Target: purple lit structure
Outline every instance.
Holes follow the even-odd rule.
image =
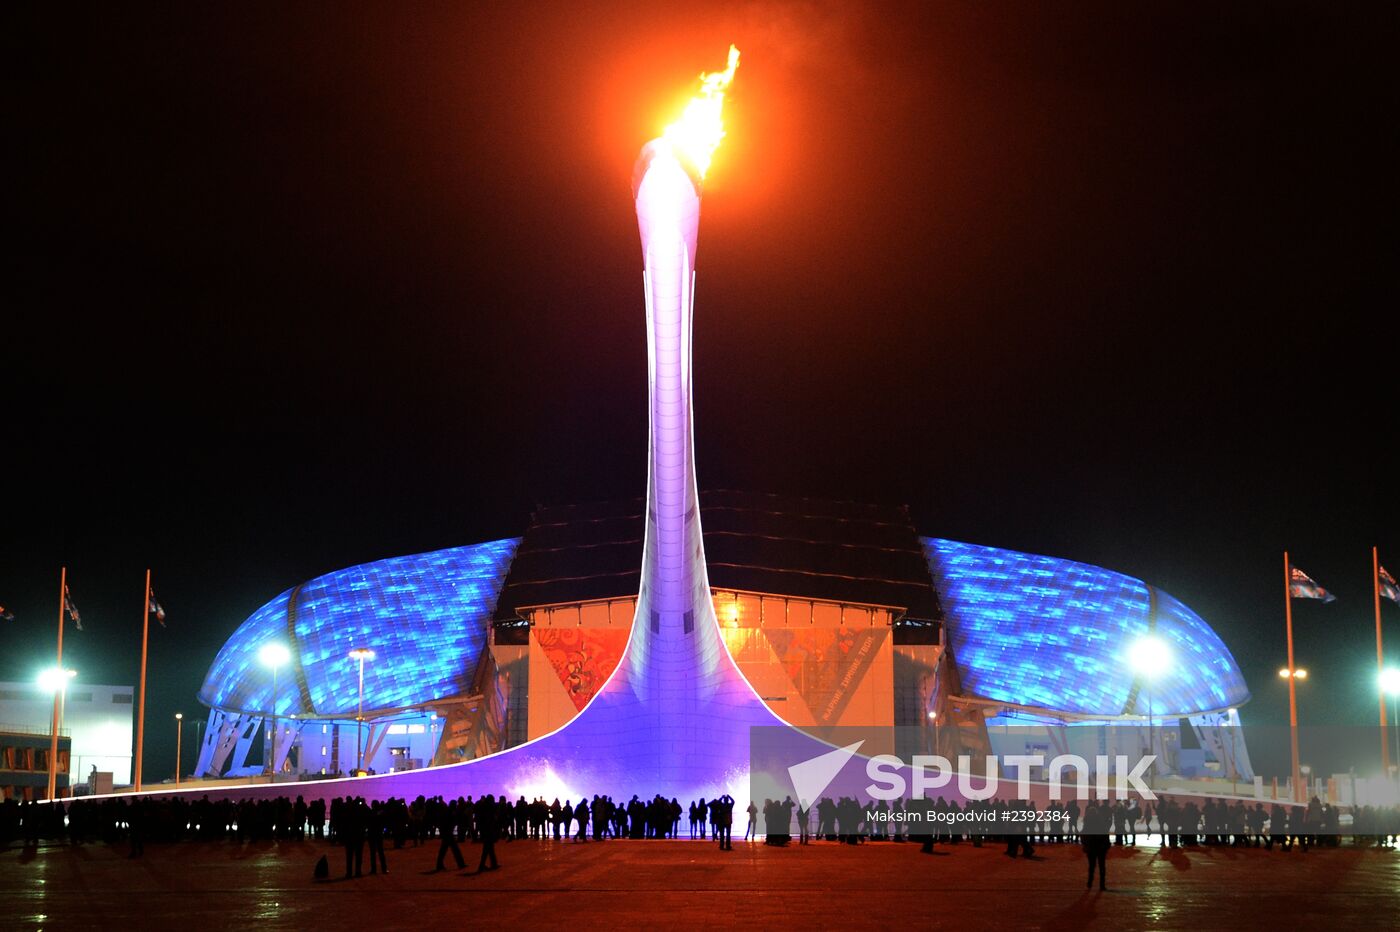
[[[395,795],[507,792],[509,796],[577,798],[582,794],[604,793],[619,798],[657,793],[684,800],[729,793],[742,802],[748,798],[749,727],[782,725],[739,672],[722,640],[707,577],[695,480],[691,392],[691,339],[700,197],[698,182],[669,143],[659,138],[643,148],[634,173],[635,202],[643,251],[648,338],[650,412],[647,513],[640,593],[626,650],[612,677],[577,717],[558,731],[516,748],[461,765],[382,779],[383,792]],[[355,792],[380,793],[380,787],[359,781]]]
[[[750,726],[782,726],[741,674],[722,641],[707,578],[694,470],[691,391],[691,344],[696,248],[700,203],[699,184],[669,143],[658,138],[643,149],[635,171],[634,194],[643,250],[648,336],[650,405],[647,516],[640,592],[626,650],[612,677],[575,719],[556,732],[516,748],[458,766],[388,778],[385,791],[404,796],[409,782],[431,781],[433,792],[449,793],[506,791],[510,796],[577,798],[580,794],[607,793],[617,798],[658,793],[685,800],[728,793],[746,801]]]
[[[298,785],[297,792],[328,798],[349,793],[369,798],[505,794],[509,797],[576,799],[602,793],[620,800],[659,793],[682,800],[732,794],[741,813],[747,801],[750,726],[783,726],[740,673],[721,637],[707,576],[694,471],[691,390],[691,338],[700,196],[698,173],[664,137],[644,146],[634,173],[634,194],[642,246],[648,335],[650,412],[647,514],[640,590],[627,648],[612,676],[577,717],[557,731],[517,747],[462,764],[351,780],[332,780]],[[241,788],[237,795],[277,795],[288,789],[282,785]]]

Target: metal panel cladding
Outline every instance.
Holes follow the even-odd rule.
[[[292,649],[292,663],[278,672],[276,714],[355,715],[358,697],[357,663],[347,656],[352,649],[368,647],[376,654],[365,666],[365,710],[400,708],[463,692],[468,686],[486,642],[492,610],[520,539],[514,538],[371,562],[328,573],[281,594],[246,619],[220,651],[206,677],[199,699],[216,708],[249,712],[272,712],[272,673],[258,662],[258,651],[265,643],[280,642]]]
[[[947,627],[966,693],[998,701],[1081,715],[1147,714],[1185,715],[1242,704],[1250,695],[1233,656],[1209,625],[1181,602],[1139,580],[1079,562],[939,539],[923,538],[926,554],[947,618]],[[1172,658],[1165,672],[1149,680],[1136,674],[1127,658],[1133,644],[1147,635],[1162,639]]]

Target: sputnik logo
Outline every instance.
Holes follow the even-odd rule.
[[[805,807],[817,801],[863,744],[862,740],[788,767],[788,773],[799,801]]]

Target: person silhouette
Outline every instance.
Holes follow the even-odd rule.
[[[718,842],[720,850],[732,850],[731,831],[732,827],[734,798],[727,793],[711,802],[711,824],[714,836]]]
[[[497,819],[497,809],[492,795],[488,794],[477,820],[477,824],[482,846],[481,856],[476,873],[499,868],[495,847],[499,829]]]
[[[388,874],[384,848],[384,839],[387,826],[386,821],[386,812],[382,804],[376,801],[369,809],[366,814],[367,837],[371,874],[381,873]]]
[[[578,830],[574,841],[581,841],[585,842],[588,840],[587,836],[590,814],[586,798],[583,798],[576,806],[574,810],[574,816],[578,825]]]
[[[146,833],[146,803],[139,798],[133,801],[126,814],[129,832],[130,851],[128,856],[132,859],[144,855],[144,841]],[[37,834],[34,842],[37,846]]]
[[[1098,871],[1100,890],[1106,890],[1106,858],[1111,844],[1109,832],[1112,828],[1112,816],[1105,803],[1090,801],[1085,809],[1081,834],[1081,841],[1088,864],[1088,876],[1086,888],[1092,888],[1096,867]]]
[[[342,812],[343,829],[340,834],[345,850],[345,879],[361,876],[367,817],[362,799],[347,799]]]
[[[457,810],[456,801],[444,805],[440,799],[436,804],[436,810],[434,823],[439,833],[440,843],[435,870],[443,871],[446,854],[450,851],[459,870],[466,866],[456,838]]]

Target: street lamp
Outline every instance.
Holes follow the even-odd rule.
[[[1172,653],[1168,644],[1158,636],[1146,635],[1134,642],[1129,649],[1129,663],[1135,675],[1141,679],[1147,695],[1148,711],[1148,732],[1150,752],[1155,757],[1157,752],[1152,701],[1151,683],[1170,669],[1172,662]],[[1154,758],[1152,768],[1148,771],[1150,787],[1157,762]]]
[[[1396,724],[1396,740],[1397,750],[1395,760],[1400,763],[1400,668],[1390,667],[1383,670],[1379,677],[1379,685],[1382,692],[1390,695],[1392,699],[1392,718]]]
[[[177,723],[177,764],[175,774],[175,783],[178,787],[180,783],[182,759],[182,741],[183,719],[183,713],[176,712],[174,717]]]
[[[363,706],[364,684],[364,665],[366,661],[374,659],[376,653],[370,648],[356,648],[349,652],[349,658],[358,662],[358,681],[359,679],[357,718],[357,775],[364,771],[363,760]]]
[[[38,684],[42,691],[53,694],[53,705],[51,714],[52,740],[50,751],[48,782],[48,799],[57,799],[56,779],[57,775],[57,752],[58,738],[63,716],[63,702],[68,681],[77,675],[75,670],[53,667],[42,670],[38,677]],[[71,744],[70,746],[70,770],[71,768]]]
[[[271,746],[271,758],[268,771],[275,778],[277,758],[277,716],[276,712],[277,696],[277,675],[279,667],[287,663],[292,658],[289,649],[281,643],[272,642],[262,645],[258,654],[260,662],[272,670],[272,690],[271,707],[272,723]]]
[[[76,676],[76,670],[70,669],[60,669],[55,666],[44,670],[39,674],[38,684],[43,691],[50,693],[60,692],[66,689],[68,681]]]
[[[1232,795],[1238,795],[1238,772],[1236,760],[1236,742],[1235,733],[1239,725],[1237,708],[1231,707],[1227,711],[1230,733],[1230,767],[1232,783]]]
[[[1298,722],[1295,689],[1297,683],[1307,679],[1309,671],[1292,665],[1292,658],[1290,654],[1290,666],[1280,668],[1278,676],[1288,681],[1290,698],[1290,726],[1292,765],[1292,777],[1294,802],[1304,802],[1306,799],[1299,799],[1301,779],[1299,760]]]

